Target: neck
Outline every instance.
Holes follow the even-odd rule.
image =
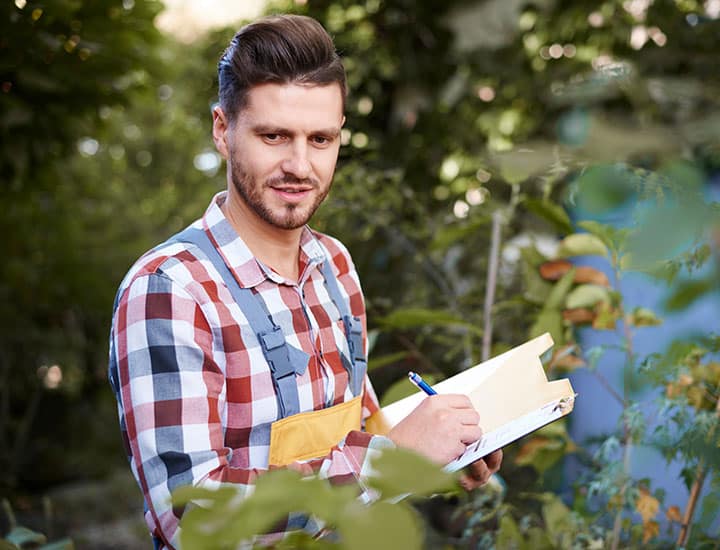
[[[277,273],[290,280],[297,281],[299,277],[298,268],[301,235],[303,231],[303,227],[295,229],[284,229],[273,226],[262,219],[253,211],[247,207],[245,203],[232,188],[229,188],[225,202],[221,206],[222,211],[232,226],[248,247],[256,258],[266,265],[273,268]]]

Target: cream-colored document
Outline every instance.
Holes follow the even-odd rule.
[[[540,359],[541,355],[553,346],[553,340],[548,332],[500,355],[434,385],[436,393],[456,393],[468,395],[480,416],[480,426],[483,432],[481,439],[469,445],[463,455],[446,465],[445,470],[455,471],[571,412],[574,405],[575,395],[569,379],[548,381]],[[422,391],[386,406],[382,409],[386,422],[392,427],[403,419],[428,396]]]

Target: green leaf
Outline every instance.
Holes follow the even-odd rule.
[[[549,310],[556,310],[561,308],[565,300],[568,293],[572,287],[574,280],[575,272],[575,268],[571,268],[563,277],[562,276],[553,287],[545,303],[544,309]]]
[[[465,328],[479,335],[482,335],[482,330],[453,315],[446,311],[421,308],[408,308],[396,310],[389,315],[379,319],[379,322],[383,327],[393,329],[406,329],[431,326],[456,326]]]
[[[404,494],[423,495],[450,490],[456,485],[455,477],[445,471],[438,465],[416,453],[405,449],[394,449],[385,451],[372,460],[373,475],[367,481],[368,485],[379,490],[385,499],[390,499]]]
[[[693,483],[695,479],[695,469],[689,466],[687,466],[681,469],[680,476],[683,480],[688,491],[690,491]]]
[[[627,238],[631,230],[624,228],[618,228],[592,220],[579,221],[577,225],[600,239],[610,250],[621,251]]]
[[[359,503],[352,508],[352,513],[345,515],[337,524],[341,539],[341,548],[349,550],[366,550],[370,548],[381,550],[395,550],[399,549],[418,550],[422,548],[423,535],[422,526],[415,514],[407,505],[380,502],[369,506],[365,506]]]
[[[573,232],[572,223],[567,213],[563,207],[555,203],[545,200],[541,200],[530,198],[526,198],[525,203],[527,209],[552,224],[557,231],[562,234],[568,234]]]
[[[539,436],[535,436],[523,443],[515,460],[515,463],[522,466],[533,466],[536,470],[542,474],[564,457],[565,453],[566,443],[562,439]]]
[[[625,321],[629,324],[637,327],[654,326],[662,324],[662,320],[658,318],[654,312],[648,308],[636,307],[628,316],[627,314]]]
[[[448,225],[444,225],[438,228],[434,235],[429,247],[432,250],[445,250],[453,244],[466,238],[474,234],[487,225],[487,219],[479,218],[467,223]]]
[[[541,253],[535,245],[527,246],[520,249],[521,256],[524,262],[530,266],[536,268],[548,260],[548,259],[545,255]]]
[[[330,524],[335,525],[355,506],[360,503],[357,500],[357,488],[351,485],[341,486],[333,486],[325,479],[306,479],[294,489],[300,499],[294,511],[304,511],[325,521]]]
[[[525,299],[535,304],[541,305],[545,303],[553,287],[552,284],[544,280],[538,271],[537,266],[525,264],[522,269],[523,273],[523,286]]]
[[[552,310],[548,309],[540,312],[535,322],[529,332],[529,338],[533,338],[541,335],[546,332],[550,333],[554,341],[556,346],[562,345],[565,341],[564,334],[564,328],[562,314],[559,310]]]
[[[569,293],[566,298],[565,305],[568,309],[581,308],[591,308],[600,302],[610,302],[610,295],[607,288],[602,286],[591,284],[584,284],[578,286]]]
[[[217,491],[197,488],[186,488],[182,491],[177,491],[179,500],[189,498],[194,502],[198,502],[199,506],[190,508],[183,516],[181,538],[183,547],[210,549],[236,546],[239,541],[248,539],[259,533],[265,532],[290,512],[307,510],[310,503],[326,490],[318,484],[322,481],[313,479],[304,481],[299,473],[289,470],[275,470],[258,477],[254,493],[244,500],[237,500],[239,491],[231,487],[224,487]],[[227,497],[231,494],[235,496],[234,501]],[[215,496],[211,493],[221,493]]]
[[[699,524],[704,528],[709,528],[714,522],[717,517],[720,510],[720,495],[717,493],[711,492],[705,496],[702,503],[702,510],[699,519]]]
[[[385,406],[413,394],[418,392],[418,388],[411,383],[406,377],[402,377],[402,378],[393,383],[384,393],[381,400],[381,406]],[[436,377],[431,374],[423,374],[423,377],[426,382],[431,385],[436,382]]]
[[[581,209],[594,214],[603,213],[621,206],[633,195],[635,176],[623,163],[591,166],[581,173],[574,183],[575,195],[574,200]]]
[[[371,354],[376,344],[380,334],[380,332],[378,329],[368,330],[368,354]]]
[[[294,531],[285,536],[281,541],[274,543],[272,548],[275,550],[337,550],[338,546],[335,542],[328,540],[329,536],[320,539],[316,539],[308,533],[303,531]]]
[[[509,516],[505,515],[501,519],[496,541],[498,550],[525,550],[527,546],[515,521]]]
[[[676,311],[684,309],[708,292],[712,292],[718,288],[717,282],[710,277],[703,279],[684,281],[679,282],[673,292],[665,301],[665,309],[669,311]]]
[[[25,545],[30,544],[35,544],[37,545],[46,543],[47,539],[46,536],[41,533],[33,531],[23,526],[16,526],[6,535],[5,539],[9,542],[21,548]]]
[[[527,532],[527,548],[534,550],[554,550],[559,547],[553,543],[547,533],[541,527],[531,527]]]
[[[552,538],[557,540],[563,533],[568,531],[571,527],[570,522],[570,511],[564,503],[553,494],[544,504],[542,508],[543,519],[548,532]]]
[[[669,201],[641,211],[638,221],[638,227],[628,239],[627,250],[633,254],[633,267],[642,270],[651,269],[659,263],[677,258],[697,245],[699,238],[711,222],[710,207],[697,197],[680,197],[674,202]]]
[[[576,256],[591,255],[609,256],[607,247],[599,237],[589,233],[577,233],[566,236],[561,242],[557,255],[558,258],[564,258]]]
[[[227,503],[237,495],[237,490],[232,487],[222,487],[216,490],[207,488],[191,486],[181,486],[172,493],[172,500],[173,506],[182,506],[191,502],[206,500],[223,504]]]

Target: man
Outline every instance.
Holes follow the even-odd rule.
[[[110,378],[117,397],[125,445],[148,508],[146,519],[158,547],[177,548],[181,512],[168,504],[171,491],[184,484],[215,487],[229,482],[248,494],[258,475],[272,467],[287,467],[340,482],[361,481],[373,452],[396,445],[412,449],[443,465],[462,453],[466,444],[480,438],[479,417],[464,395],[431,396],[386,435],[371,434],[379,416],[377,398],[365,372],[366,338],[364,305],[358,278],[347,250],[337,240],[309,229],[306,224],[330,190],[339,148],[346,90],[344,69],[329,36],[315,20],[299,16],[277,16],[257,21],[239,31],[219,62],[219,105],[213,109],[213,138],[218,151],[227,161],[227,191],[215,196],[200,221],[138,259],[121,284],[114,310],[110,355]],[[473,466],[466,486],[481,484],[500,467],[500,451]],[[317,534],[321,528],[307,517],[291,517],[269,540],[295,528]]]

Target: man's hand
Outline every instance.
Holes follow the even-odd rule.
[[[446,464],[463,453],[467,444],[474,442],[481,437],[482,432],[479,426],[479,416],[467,396],[458,394],[432,395],[424,399],[421,404],[389,432],[388,437],[398,446],[413,450],[442,465]]]
[[[469,465],[461,477],[460,482],[464,489],[468,491],[475,489],[485,484],[490,479],[491,475],[499,471],[503,457],[503,453],[500,448],[489,455]]]

